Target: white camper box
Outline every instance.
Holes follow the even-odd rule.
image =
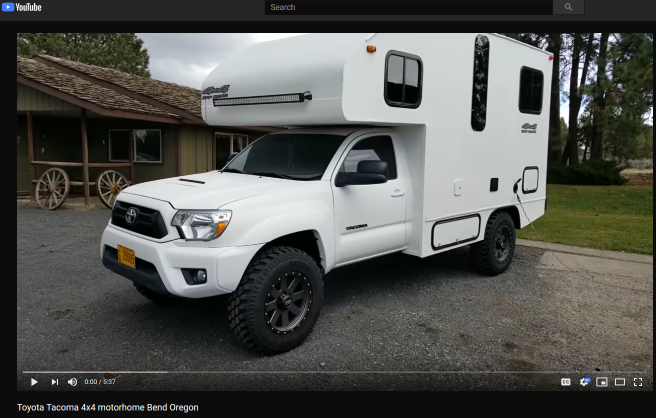
[[[209,125],[317,127],[311,132],[320,132],[327,126],[382,127],[391,128],[400,176],[407,176],[404,186],[407,190],[404,253],[424,257],[482,240],[490,215],[503,207],[512,215],[517,228],[522,228],[543,215],[546,207],[546,172],[548,141],[549,94],[553,57],[544,51],[496,34],[379,34],[312,34],[257,44],[224,61],[208,76],[203,85],[203,118]],[[389,62],[407,57],[407,83],[418,85],[420,97],[418,105],[406,106],[390,103],[386,78],[401,77],[388,68]],[[486,54],[488,66],[486,104],[473,96],[475,52]],[[279,95],[294,95],[300,99],[291,103],[275,103],[286,98]],[[484,122],[473,123],[473,113]],[[358,246],[342,245],[342,251]],[[338,253],[334,265],[341,265]]]

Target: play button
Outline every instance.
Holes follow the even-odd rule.
[[[39,382],[33,378],[31,378],[31,386],[33,386]]]
[[[14,10],[14,3],[2,3],[2,11],[5,12],[13,12]]]

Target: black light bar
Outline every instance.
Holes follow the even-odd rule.
[[[226,106],[235,106],[252,105],[269,104],[292,103],[301,103],[307,100],[312,100],[312,95],[310,91],[302,93],[283,94],[277,95],[255,96],[231,98],[214,98],[213,101],[215,107]]]

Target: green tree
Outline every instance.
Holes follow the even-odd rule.
[[[561,148],[564,148],[567,142],[568,138],[568,126],[566,121],[564,117],[560,117],[560,123],[561,143],[560,141]]]
[[[550,104],[549,127],[549,142],[548,163],[557,163],[561,157],[563,150],[562,140],[561,142],[562,130],[560,111],[561,100],[560,87],[561,82],[560,71],[562,52],[562,33],[548,33],[547,51],[553,53],[554,58],[553,62],[552,77],[552,82],[550,88]]]
[[[562,163],[577,166],[579,162],[579,142],[578,123],[579,115],[583,98],[583,94],[588,77],[588,72],[593,58],[595,37],[593,33],[583,34],[579,33],[575,33],[570,36],[572,39],[572,45],[570,75],[569,108],[569,125],[568,140],[564,148],[564,152],[562,158]],[[579,75],[579,68],[583,61],[580,78]]]
[[[607,99],[609,96],[609,90],[607,70],[608,56],[608,45],[610,33],[601,33],[600,40],[599,53],[597,63],[597,78],[593,96],[592,118],[593,124],[593,132],[591,144],[591,160],[603,160],[603,137],[607,127],[607,114],[606,110],[607,104]]]
[[[592,99],[588,110],[592,117],[591,159],[596,160],[607,158],[625,159],[634,158],[639,147],[636,142],[643,133],[647,115],[653,107],[653,34],[645,33],[611,33],[601,35],[599,57],[597,61],[597,80],[590,86],[589,93]]]
[[[638,137],[636,141],[637,148],[637,152],[635,158],[649,159],[653,159],[653,125],[645,125],[644,130]]]
[[[42,54],[112,69],[150,78],[149,65],[149,53],[143,46],[143,41],[133,33],[17,33],[17,55],[30,58],[35,55]]]

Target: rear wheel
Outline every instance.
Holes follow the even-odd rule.
[[[255,257],[247,269],[239,286],[230,296],[228,309],[230,328],[246,347],[257,352],[271,354],[287,351],[301,344],[311,332],[318,318],[323,300],[323,284],[321,271],[315,260],[305,252],[289,247],[272,247],[262,252]]]
[[[471,246],[471,253],[474,266],[480,273],[487,275],[497,275],[506,271],[510,265],[514,256],[516,241],[516,232],[513,219],[507,212],[497,212],[491,216],[486,227],[484,240]]]

